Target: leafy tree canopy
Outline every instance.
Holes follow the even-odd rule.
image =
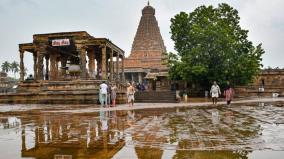
[[[216,8],[212,6],[200,6],[190,13],[181,12],[171,19],[171,37],[175,43],[175,49],[178,54],[169,53],[168,57],[169,57],[168,63],[170,68],[170,77],[175,80],[185,80],[191,83],[198,84],[206,88],[215,80],[222,84],[229,80],[236,85],[246,85],[258,74],[262,65],[261,63],[262,59],[261,57],[264,52],[260,44],[254,47],[252,42],[248,40],[248,30],[242,29],[239,23],[240,18],[238,15],[238,11],[227,4],[223,3]]]

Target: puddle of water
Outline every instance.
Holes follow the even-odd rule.
[[[246,159],[283,158],[284,152],[284,124],[284,109],[271,104],[262,104],[260,107],[258,103],[251,106],[241,105],[228,107],[200,109],[178,108],[112,111],[103,111],[88,113],[50,113],[42,111],[38,111],[31,113],[24,110],[15,112],[11,111],[7,111],[0,113],[0,150],[1,158],[36,158],[47,159],[52,158],[56,159],[93,158],[133,159],[137,158],[142,159],[155,158],[159,159],[184,158],[199,159],[203,158],[210,159]],[[29,110],[29,105],[24,108]],[[50,109],[58,110],[58,108],[49,108]],[[68,109],[72,110],[71,105]],[[64,108],[60,105],[60,109]],[[36,110],[40,110],[39,106]]]

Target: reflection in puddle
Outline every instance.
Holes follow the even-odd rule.
[[[134,110],[118,111],[101,111],[93,113],[42,113],[39,111],[30,116],[29,112],[23,111],[16,113],[13,117],[7,112],[0,114],[0,153],[6,158],[38,158],[45,159],[54,158],[58,159],[91,158],[108,158],[121,159],[129,158],[133,159],[138,158],[160,158],[164,159],[169,158],[190,158],[194,159],[209,158],[239,159],[240,158],[263,158],[264,154],[269,154],[275,158],[279,158],[283,155],[284,147],[284,125],[276,123],[283,123],[284,119],[284,112],[282,108],[271,105],[262,107],[254,106],[234,106],[215,109],[197,109],[181,108]]]

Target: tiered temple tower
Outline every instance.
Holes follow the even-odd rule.
[[[167,68],[163,63],[163,58],[166,51],[166,47],[165,47],[155,15],[155,9],[149,4],[142,9],[142,14],[138,28],[133,42],[132,47],[131,53],[129,57],[125,59],[125,74],[126,80],[138,82],[142,83],[142,82],[146,75],[152,72],[158,73],[164,71],[166,72]]]

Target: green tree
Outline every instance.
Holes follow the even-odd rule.
[[[6,60],[3,64],[2,62],[1,68],[3,69],[1,70],[7,73],[9,72],[11,68],[11,64],[7,61]]]
[[[175,43],[175,50],[177,51],[177,55],[169,54],[169,64],[170,70],[169,74],[172,79],[181,79],[191,83],[198,84],[204,88],[208,88],[212,81],[216,80],[223,85],[227,79],[228,80],[237,85],[246,85],[258,74],[262,65],[261,63],[262,59],[261,57],[264,52],[260,44],[254,47],[252,42],[247,39],[248,30],[245,30],[240,27],[239,20],[238,11],[228,5],[229,4],[221,3],[216,9],[212,6],[200,6],[190,13],[181,12],[171,19],[171,37]]]
[[[11,70],[14,74],[14,78],[16,78],[16,73],[20,72],[19,71],[19,66],[18,62],[14,61],[15,62],[12,62],[10,66]]]

